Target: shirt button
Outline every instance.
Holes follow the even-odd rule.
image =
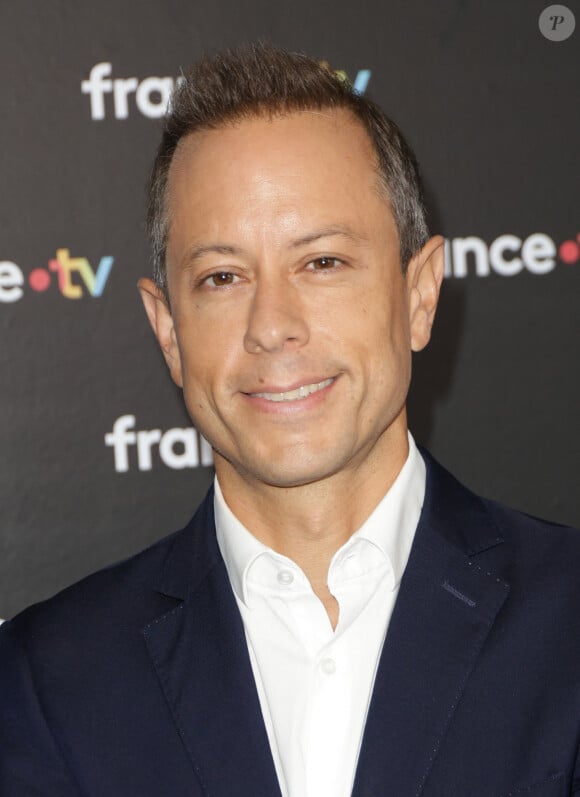
[[[286,586],[292,584],[294,580],[294,576],[291,571],[286,570],[282,570],[278,572],[277,577],[279,584]]]
[[[335,673],[336,669],[336,665],[335,661],[331,658],[325,658],[321,663],[321,669],[326,675],[330,675]]]

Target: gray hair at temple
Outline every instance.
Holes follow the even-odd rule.
[[[150,178],[147,225],[152,247],[154,280],[167,297],[166,251],[169,223],[166,201],[167,180],[171,161],[180,139],[197,131],[217,128],[225,123],[251,117],[298,111],[341,108],[350,111],[367,131],[377,157],[377,170],[382,188],[390,205],[398,231],[402,270],[427,241],[428,233],[421,181],[415,156],[395,123],[372,101],[356,92],[350,84],[326,65],[304,55],[285,51],[266,44],[252,44],[203,58],[181,80],[174,93]]]

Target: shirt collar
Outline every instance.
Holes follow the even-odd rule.
[[[409,453],[406,461],[391,487],[364,523],[334,555],[329,569],[329,573],[347,556],[355,551],[361,540],[365,541],[378,549],[389,564],[390,584],[391,589],[396,588],[400,582],[409,557],[425,494],[426,470],[424,462],[409,432]],[[249,570],[258,557],[265,555],[279,561],[281,566],[294,562],[274,551],[259,541],[235,516],[226,503],[216,475],[215,480],[214,506],[217,542],[233,589],[238,599],[248,606],[246,579]]]
[[[407,564],[424,500],[426,480],[426,467],[412,436],[409,432],[409,454],[400,472],[388,491],[364,523],[335,554],[332,559],[330,569],[352,548],[361,540],[370,543],[378,549],[389,564],[390,589],[395,589],[399,584]]]

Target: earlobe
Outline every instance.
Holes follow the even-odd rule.
[[[417,255],[413,257],[408,266],[407,275],[409,298],[409,310],[411,345],[413,351],[421,351],[429,342],[444,273],[444,240],[442,236],[435,236],[428,241]]]
[[[179,387],[183,387],[180,355],[176,337],[173,319],[166,296],[152,280],[147,278],[143,278],[138,281],[138,286],[146,313],[170,371],[172,378]]]

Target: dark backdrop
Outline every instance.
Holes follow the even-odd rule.
[[[364,70],[371,70],[367,90],[400,124],[418,153],[429,192],[432,228],[449,238],[448,274],[432,346],[416,358],[410,408],[415,437],[474,489],[531,513],[580,526],[578,396],[580,2],[566,4],[577,15],[579,29],[566,41],[554,42],[540,34],[538,16],[547,3],[533,0],[488,5],[475,0],[102,0],[75,4],[64,0],[3,3],[0,12],[2,194],[0,212],[0,616],[6,617],[89,572],[141,548],[184,523],[211,481],[207,452],[190,426],[149,330],[135,288],[150,266],[144,231],[144,185],[160,130],[159,118],[171,79],[203,52],[259,37],[330,61],[354,80]],[[149,463],[143,434],[141,457],[131,444],[126,471],[116,471],[114,449],[104,441],[119,417],[133,415],[132,432],[159,430]],[[100,71],[108,90],[99,109],[95,75]],[[93,75],[93,100],[86,84]]]

